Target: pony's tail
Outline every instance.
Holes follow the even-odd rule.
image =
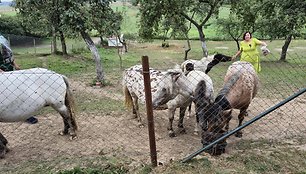
[[[132,108],[133,104],[132,97],[127,87],[127,86],[124,85],[123,90],[125,97],[125,106],[128,108]]]
[[[201,80],[197,85],[195,91],[195,101],[199,101],[199,102],[207,96],[205,96],[206,90],[206,84],[205,80]]]
[[[71,121],[72,125],[76,131],[78,128],[75,117],[75,111],[76,113],[75,106],[74,98],[70,89],[69,83],[67,77],[63,76],[64,81],[66,85],[66,91],[65,100],[65,104],[67,107],[69,111],[71,116]]]

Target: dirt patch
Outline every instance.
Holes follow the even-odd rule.
[[[38,116],[39,124],[30,125],[26,123],[0,123],[0,131],[8,140],[11,151],[7,154],[5,159],[0,160],[0,166],[16,164],[26,160],[51,160],[57,157],[76,157],[97,156],[103,154],[110,155],[119,154],[140,162],[150,163],[150,156],[148,132],[146,123],[142,128],[138,127],[137,120],[132,118],[132,114],[129,111],[124,114],[114,111],[107,115],[104,113],[79,113],[77,117],[77,121],[79,125],[78,139],[70,141],[69,137],[57,135],[63,128],[62,118],[56,112]],[[298,99],[291,102],[243,130],[244,134],[244,139],[253,139],[251,140],[264,139],[278,140],[306,134],[306,121],[305,112],[306,104],[303,99]],[[193,116],[185,119],[186,134],[179,134],[173,138],[169,138],[167,128],[168,120],[166,111],[154,111],[156,143],[158,154],[158,161],[167,163],[172,160],[179,160],[201,148],[200,136],[193,134],[195,119]],[[245,120],[250,120],[269,106],[273,106],[279,100],[260,99],[257,97],[249,108],[249,115]],[[234,150],[235,144],[241,140],[231,136],[228,141],[227,154],[231,154]],[[75,81],[71,83],[74,90],[82,90],[84,93],[88,87],[84,86],[80,83]],[[88,92],[93,93],[98,96],[108,95],[102,89],[88,90]],[[235,128],[238,122],[236,116],[234,116],[231,122],[230,128]],[[174,123],[175,132],[178,118],[176,117]],[[145,110],[140,113],[145,116]],[[119,95],[117,97],[123,99],[123,96]],[[302,149],[306,146],[298,146]],[[113,95],[108,97],[114,97]],[[237,115],[236,111],[234,115]]]

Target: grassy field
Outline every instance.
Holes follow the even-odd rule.
[[[72,53],[71,48],[73,48],[76,54],[72,57],[66,58],[50,55],[50,45],[40,45],[36,50],[38,54],[34,55],[33,48],[23,48],[21,47],[13,48],[17,62],[22,68],[41,67],[45,66],[60,73],[73,76],[79,77],[79,74],[91,74],[92,78],[85,83],[90,83],[94,77],[94,71],[95,65],[91,58],[90,52],[85,48],[85,44],[80,40],[76,41],[68,39],[67,44],[70,53]],[[281,79],[273,83],[272,87],[277,89],[284,84],[285,79],[291,80],[285,85],[299,84],[300,87],[306,79],[305,72],[306,62],[304,54],[306,48],[300,45],[306,45],[306,40],[292,40],[287,57],[287,62],[278,62],[281,47],[284,41],[280,40],[269,42],[268,43],[271,54],[265,57],[261,55],[262,65],[261,80],[263,85],[267,84],[276,79]],[[161,48],[161,41],[157,40],[149,43],[139,43],[132,41],[128,41],[128,53],[121,55],[122,61],[123,69],[141,63],[141,56],[146,55],[150,57],[150,66],[162,70],[172,68],[176,64],[180,64],[183,62],[185,41],[179,40],[169,40],[170,48]],[[117,49],[104,49],[100,48],[99,50],[102,60],[103,67],[106,74],[106,79],[113,84],[117,84],[121,76],[120,63]],[[220,53],[233,56],[237,49],[235,43],[230,41],[208,41],[209,54]],[[221,86],[223,75],[230,63],[219,63],[211,72],[212,79],[215,79],[217,87]],[[191,44],[192,49],[189,54],[189,58],[199,60],[202,56],[200,41],[192,41]],[[263,90],[266,88],[263,86]]]
[[[293,145],[289,143],[273,143],[267,140],[250,141],[246,140],[240,141],[235,148],[235,152],[217,157],[201,156],[184,164],[177,160],[153,169],[149,164],[136,164],[130,157],[114,155],[111,157],[102,155],[93,157],[84,157],[57,158],[40,161],[27,161],[12,165],[1,166],[1,173],[53,173],[70,174],[93,173],[137,173],[141,174],[154,173],[178,173],[218,173],[222,174],[231,173],[306,173],[306,153],[303,149],[305,145],[305,139],[301,138]],[[283,40],[268,41],[271,54],[266,57],[261,56],[262,64],[262,71],[259,75],[261,80],[260,97],[274,99],[279,97],[283,98],[291,94],[301,87],[305,87],[306,77],[306,40],[293,40],[290,45],[287,57],[287,62],[278,62],[281,48],[284,42]],[[98,47],[106,77],[107,85],[104,89],[116,94],[121,94],[121,81],[123,69],[141,63],[141,56],[148,55],[150,59],[150,66],[160,70],[165,70],[183,62],[185,41],[179,40],[169,40],[170,47],[162,49],[160,40],[140,43],[132,40],[128,40],[128,53],[121,54],[123,66],[121,69],[117,49],[109,49]],[[50,55],[50,42],[47,40],[36,47],[12,47],[17,62],[23,69],[35,67],[44,67],[66,75],[72,80],[83,82],[89,87],[95,78],[95,65],[90,53],[82,40],[66,40],[70,55],[64,58],[58,55]],[[121,112],[125,111],[120,102],[108,98],[96,99],[94,94],[75,92],[77,105],[80,112],[105,113],[110,116],[111,111]],[[237,51],[236,44],[232,41],[208,41],[207,44],[210,54],[217,53],[232,55]],[[114,8],[118,10],[126,10],[127,16],[124,20],[124,32],[135,32],[137,28],[136,14],[135,9],[125,9],[119,4],[114,4]],[[230,62],[218,64],[210,73],[217,93],[222,84],[222,79]],[[200,42],[194,40],[190,42],[192,49],[189,54],[189,59],[202,59]],[[206,35],[215,36],[214,23],[206,29]],[[226,16],[229,9],[225,7],[219,15]],[[197,37],[197,32],[191,31],[191,36]],[[51,109],[42,111],[49,113]]]
[[[242,141],[235,149],[235,153],[226,155],[219,157],[199,157],[183,165],[180,161],[174,161],[163,166],[152,168],[147,164],[142,164],[132,168],[133,161],[127,157],[116,156],[112,158],[102,156],[98,157],[58,158],[45,161],[30,161],[13,166],[4,167],[2,171],[7,173],[54,173],[72,174],[91,173],[139,173],[143,174],[150,173],[203,173],[204,170],[207,173],[306,173],[305,151],[286,144],[271,144],[267,141],[257,142]],[[294,91],[296,87],[300,87],[305,85],[306,77],[305,75],[306,63],[304,55],[304,50],[297,48],[301,45],[306,45],[305,41],[297,40],[292,43],[290,49],[295,51],[288,54],[288,62],[281,63],[276,61],[280,55],[277,49],[281,46],[283,41],[274,41],[269,43],[272,54],[267,57],[262,58],[263,72],[260,74],[263,87],[260,92],[263,97],[276,98],[276,95],[282,91],[282,97],[288,95]],[[41,67],[45,67],[66,75],[71,79],[81,81],[89,85],[95,77],[95,66],[90,54],[81,44],[78,48],[79,52],[66,58],[55,55],[48,55],[49,51],[48,47],[39,54],[29,54],[33,48],[20,48],[12,49],[17,53],[15,56],[17,62],[22,68]],[[161,41],[157,40],[149,43],[138,43],[131,41],[129,43],[129,52],[122,55],[123,65],[123,69],[133,65],[141,63],[141,55],[148,55],[150,59],[150,66],[162,70],[173,67],[176,63],[180,64],[183,60],[183,49],[184,41],[170,40],[170,48],[161,48]],[[104,70],[106,74],[106,78],[109,83],[108,89],[114,88],[113,93],[121,93],[120,83],[122,71],[119,66],[119,58],[116,49],[109,49],[99,48]],[[122,103],[108,99],[95,99],[91,96],[86,94],[78,93],[76,100],[78,104],[79,111],[84,112],[112,114],[110,111],[123,112]],[[231,55],[235,52],[235,44],[229,41],[223,42],[209,41],[208,46],[211,52],[218,52]],[[229,63],[225,63],[216,66],[210,73],[214,80],[216,89],[222,85],[222,78]],[[201,58],[200,42],[196,41],[192,41],[192,50],[190,53],[190,58],[197,59]],[[228,47],[228,49],[219,49],[219,47]],[[275,93],[271,94],[271,89],[275,89]],[[299,143],[303,145],[304,141]],[[69,43],[76,43],[72,41]]]
[[[16,13],[15,9],[9,6],[0,6],[0,15],[3,14],[10,16],[15,16],[16,14]]]

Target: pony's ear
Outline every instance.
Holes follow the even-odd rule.
[[[171,73],[171,74],[173,82],[176,82],[181,75],[183,73],[178,72],[175,72]]]

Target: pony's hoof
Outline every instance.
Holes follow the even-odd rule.
[[[70,135],[70,140],[76,140],[77,139],[77,135]]]
[[[143,128],[144,126],[144,124],[139,122],[138,125],[139,128]]]
[[[0,159],[4,159],[5,155],[6,154],[0,154]]]
[[[68,131],[60,131],[58,134],[62,136],[69,134],[68,133]]]
[[[182,134],[186,134],[186,129],[184,128],[180,128],[179,133]]]
[[[169,132],[169,137],[175,137],[176,136],[174,132]]]
[[[4,148],[3,147],[0,151],[0,159],[3,159],[4,158],[6,153],[6,149]],[[1,148],[1,147],[0,146],[0,148]]]
[[[242,136],[242,132],[237,132],[235,135],[236,137],[241,138]]]

